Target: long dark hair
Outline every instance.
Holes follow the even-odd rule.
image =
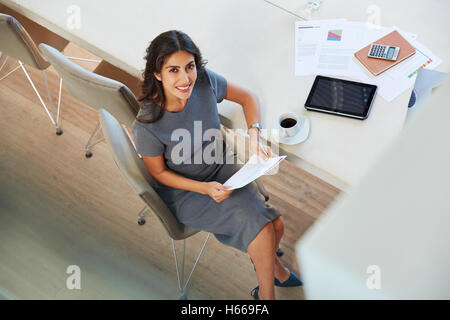
[[[178,30],[170,30],[159,35],[152,41],[146,51],[146,67],[143,73],[142,96],[138,98],[141,103],[149,100],[153,100],[160,110],[157,116],[152,119],[148,119],[149,114],[155,114],[151,112],[139,115],[135,120],[145,123],[150,123],[158,121],[164,115],[166,99],[163,88],[162,83],[155,78],[154,73],[160,73],[166,58],[176,52],[182,50],[186,51],[194,55],[195,62],[198,74],[203,73],[207,61],[203,61],[200,51],[188,35]]]

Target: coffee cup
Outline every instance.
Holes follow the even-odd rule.
[[[284,113],[280,115],[278,119],[278,123],[280,130],[280,137],[285,138],[291,137],[296,135],[299,131],[301,126],[301,120],[295,113],[289,112],[288,113]]]

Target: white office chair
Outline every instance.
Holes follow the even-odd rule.
[[[0,62],[3,54],[6,56],[0,67],[0,73],[7,63],[9,56],[18,60],[19,65],[0,78],[0,81],[5,79],[16,71],[21,68],[39,100],[56,129],[56,134],[60,136],[63,132],[60,126],[60,116],[61,94],[62,82],[60,81],[58,97],[58,104],[56,116],[54,110],[52,97],[49,90],[46,76],[44,72],[50,64],[44,59],[36,46],[42,42],[49,43],[59,51],[63,51],[69,42],[69,41],[59,36],[10,8],[0,3],[0,52]],[[48,104],[50,108],[45,104],[30,76],[26,70],[24,64],[41,70],[48,97]],[[67,57],[74,60],[79,60],[93,62],[100,62],[99,60],[74,57]]]
[[[111,113],[123,124],[130,128],[139,109],[139,105],[134,95],[129,88],[120,82],[110,79],[88,71],[71,61],[60,52],[51,46],[42,43],[38,46],[42,54],[51,64],[55,68],[64,84],[66,89],[76,98],[80,101],[98,110],[102,108],[106,109]],[[91,147],[101,141],[101,139],[94,142],[95,137],[100,133],[100,125],[99,122],[91,135],[85,148],[85,156],[88,158],[92,157]]]
[[[155,182],[145,165],[143,161],[137,154],[133,144],[126,131],[112,115],[104,109],[99,109],[99,119],[104,136],[110,153],[122,175],[128,183],[141,198],[146,205],[139,215],[138,223],[142,226],[145,222],[143,215],[146,210],[150,210],[161,222],[171,239],[178,281],[180,295],[180,299],[187,299],[187,287],[192,275],[203,252],[210,235],[208,233],[190,274],[185,283],[184,280],[185,241],[183,247],[182,270],[180,275],[175,247],[174,240],[184,240],[200,231],[179,223],[153,188]]]
[[[1,76],[0,81],[5,79],[14,72],[20,68],[21,68],[39,100],[56,129],[56,134],[61,136],[62,132],[59,125],[59,116],[60,106],[58,103],[58,108],[56,116],[54,110],[51,95],[49,90],[46,76],[44,70],[48,68],[50,65],[43,57],[40,53],[31,37],[16,19],[12,16],[0,13],[0,51],[6,55],[8,55],[0,67],[0,73],[5,65],[9,56],[10,56],[18,60],[19,65],[2,77]],[[48,96],[49,109],[41,97],[32,80],[25,68],[24,64],[41,70]]]
[[[187,286],[206,246],[211,233],[208,233],[191,271],[186,281],[184,281],[184,268],[186,239],[199,232],[179,222],[153,188],[155,181],[146,167],[143,161],[137,153],[135,149],[134,144],[126,129],[122,127],[116,119],[106,110],[100,108],[99,113],[99,119],[104,136],[109,150],[113,159],[122,175],[135,192],[139,195],[146,205],[138,214],[138,225],[145,225],[144,213],[149,210],[157,217],[167,232],[172,242],[172,246],[177,275],[180,299],[187,299]],[[183,247],[181,271],[179,271],[177,255],[174,244],[174,240],[183,240]],[[266,200],[269,198],[261,183],[257,179],[256,183],[259,191]]]

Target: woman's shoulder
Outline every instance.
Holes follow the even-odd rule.
[[[136,119],[135,124],[145,126],[153,124],[148,122],[158,117],[161,108],[152,100],[149,99],[144,101],[144,102],[141,106],[136,117]]]
[[[198,80],[211,84],[214,80],[217,75],[217,73],[216,73],[210,69],[205,67],[199,74],[198,76]]]
[[[207,82],[210,88],[214,93],[217,98],[217,102],[221,102],[225,96],[227,84],[227,80],[221,75],[211,70],[212,69],[205,68],[203,74],[204,74],[205,82]]]
[[[136,118],[132,124],[131,129],[133,135],[135,139],[137,139],[142,138],[139,140],[147,140],[150,138],[154,138],[158,137],[158,134],[159,130],[155,130],[154,125],[154,123],[150,123],[137,120]]]
[[[209,82],[209,84],[212,84],[213,79],[215,78],[216,73],[210,69],[205,67],[202,73],[202,75],[204,80]]]

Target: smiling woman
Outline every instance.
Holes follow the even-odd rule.
[[[217,104],[226,99],[237,103],[242,106],[249,129],[250,141],[250,151],[264,158],[258,139],[260,127],[259,104],[255,96],[247,90],[228,81],[222,76],[204,67],[204,63],[199,50],[187,35],[179,31],[168,31],[155,38],[147,50],[147,62],[144,74],[143,95],[140,99],[144,102],[140,109],[132,128],[137,150],[155,181],[155,190],[178,220],[189,227],[213,233],[218,240],[224,244],[248,253],[255,265],[259,286],[252,291],[253,298],[274,299],[274,284],[281,286],[298,286],[302,284],[299,278],[282,265],[275,253],[283,234],[284,226],[279,212],[265,203],[258,194],[254,183],[235,190],[230,190],[222,184],[239,169],[232,153],[224,152],[223,137],[216,135],[206,139],[210,132],[220,133],[220,123]],[[213,154],[216,161],[211,163],[203,154]],[[177,151],[179,144],[188,145],[182,152]],[[180,130],[185,132],[180,142]],[[270,155],[270,148],[265,151]]]
[[[140,114],[137,119],[141,122],[146,123],[157,122],[163,115],[165,110],[170,111],[179,111],[184,108],[197,78],[197,74],[204,72],[205,61],[203,61],[202,56],[198,48],[188,35],[176,30],[171,30],[161,34],[153,40],[147,49],[146,60],[146,67],[143,76],[144,80],[142,88],[143,95],[138,100],[143,101],[153,100],[159,108],[157,115],[150,117],[148,113]]]
[[[191,91],[197,79],[197,72],[194,55],[186,51],[178,51],[167,58],[160,73],[156,72],[154,74],[155,78],[163,84],[164,94],[166,99],[165,110],[172,112],[179,112],[184,108],[191,93]]]

